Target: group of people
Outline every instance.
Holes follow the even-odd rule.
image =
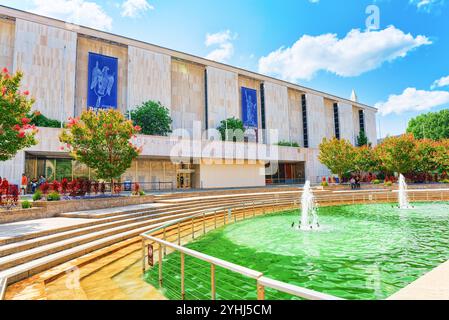
[[[39,178],[40,179],[34,178],[29,182],[29,180],[25,173],[22,175],[21,186],[21,191],[24,195],[26,194],[28,189],[28,185],[30,185],[31,190],[30,190],[32,194],[34,194],[39,186],[40,186],[46,182],[46,178],[45,177],[41,175]]]
[[[352,176],[350,180],[351,190],[357,190],[361,189],[361,180],[359,176]]]
[[[34,178],[30,181],[26,174],[22,174],[20,189],[20,192],[24,195],[26,195],[29,187],[32,194],[33,194],[37,191],[38,187],[45,183],[46,182],[46,178],[42,175],[38,178],[40,179]],[[10,185],[9,181],[5,178],[0,177],[0,194],[6,194]]]

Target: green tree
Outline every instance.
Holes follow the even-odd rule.
[[[373,149],[366,145],[356,148],[355,149],[354,166],[354,170],[360,172],[373,172],[378,171],[379,167],[379,161],[376,156]]]
[[[325,137],[319,147],[319,161],[323,164],[327,166],[332,173],[338,175],[341,183],[343,175],[354,170],[355,166],[355,162],[356,148],[348,141],[344,139],[337,139],[335,138],[328,140]]]
[[[416,166],[416,161],[418,161],[416,154],[417,143],[412,134],[405,134],[400,136],[387,138],[375,148],[375,152],[376,156],[379,160],[381,170],[387,173],[400,173],[405,174],[413,172]]]
[[[48,118],[39,112],[33,112],[35,113],[30,113],[26,116],[32,121],[29,123],[38,127],[56,128],[60,128],[62,127],[60,121]]]
[[[418,173],[429,174],[437,171],[438,167],[437,159],[436,155],[439,143],[429,139],[416,140],[416,146],[414,150],[414,157],[416,157],[414,169],[413,172]]]
[[[220,133],[223,141],[235,141],[237,140],[236,133],[243,133],[245,131],[243,122],[239,119],[232,117],[221,121],[219,126],[217,129]]]
[[[140,126],[142,129],[141,133],[146,135],[165,136],[172,132],[171,128],[172,120],[169,113],[169,110],[165,107],[159,102],[151,101],[147,101],[140,106],[136,109],[131,112],[131,118],[134,124]]]
[[[37,133],[36,127],[30,124],[30,119],[26,117],[35,101],[29,98],[29,91],[20,92],[20,86],[23,75],[20,71],[12,76],[5,67],[0,74],[0,161],[5,161],[14,157],[18,151],[36,144],[35,134]]]
[[[437,170],[441,173],[449,173],[449,139],[446,139],[439,141],[436,147],[434,158],[435,164],[436,162]]]
[[[449,109],[446,109],[438,112],[432,112],[425,114],[420,115],[413,119],[409,121],[407,132],[413,134],[416,139],[430,139],[434,140],[449,139]]]
[[[111,109],[109,110],[99,110],[97,113],[91,110],[83,112],[80,118],[70,118],[63,131],[60,136],[60,141],[65,144],[75,159],[80,162],[95,170],[98,178],[111,181],[113,183],[114,179],[118,179],[127,169],[131,167],[132,161],[138,156],[141,151],[138,147],[132,144],[131,139],[140,131],[140,127],[134,126],[131,121],[127,121],[121,112]]]
[[[369,143],[368,139],[364,130],[362,130],[357,138],[357,145],[358,147],[367,146],[369,145]]]

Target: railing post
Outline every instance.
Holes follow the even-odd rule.
[[[183,252],[181,252],[181,299],[184,300],[185,300],[185,256]]]
[[[206,214],[204,212],[203,214],[203,235],[207,234],[206,233],[206,225],[205,218]]]
[[[181,245],[181,233],[180,226],[180,222],[178,222],[178,245]]]
[[[163,231],[163,239],[164,241],[168,240],[166,238],[166,228],[164,228]],[[163,250],[164,257],[167,255],[166,250],[166,246],[164,246],[164,252]]]
[[[145,238],[142,238],[142,269],[144,275],[146,271],[145,252]]]
[[[215,211],[214,214],[214,229],[217,229],[217,211]]]
[[[256,213],[255,204],[253,200],[252,204],[253,208],[253,217],[255,217]]]
[[[265,289],[263,285],[261,285],[258,281],[257,283],[257,299],[260,300],[265,300]]]
[[[194,222],[194,218],[192,218],[192,239],[195,239],[195,235]]]
[[[224,225],[226,225],[226,210],[224,210],[223,217]]]
[[[162,288],[163,282],[162,265],[162,246],[159,242],[158,262],[159,266],[159,284],[160,288]]]
[[[212,300],[216,300],[216,289],[215,272],[215,265],[213,264],[211,264],[211,298]]]

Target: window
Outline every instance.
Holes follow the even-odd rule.
[[[205,76],[205,128],[207,131],[209,127],[208,118],[208,76],[207,71],[206,69],[204,74]]]
[[[335,135],[335,136],[339,141],[340,139],[340,133],[339,116],[339,110],[338,103],[334,103],[333,107],[334,117]]]
[[[309,148],[308,130],[307,117],[307,101],[305,93],[303,96],[302,94],[302,111],[303,129],[304,147],[305,148]]]
[[[305,162],[295,163],[282,163],[282,162],[278,164],[278,168],[277,172],[271,175],[266,175],[266,185],[285,184],[303,184],[305,181]],[[265,165],[268,169],[269,164]]]
[[[359,110],[359,118],[360,128],[360,132],[365,132],[363,133],[367,132],[365,130],[365,121],[364,110]]]
[[[261,121],[262,129],[265,130],[266,128],[265,108],[265,100],[264,85],[262,82],[260,85],[261,103]]]

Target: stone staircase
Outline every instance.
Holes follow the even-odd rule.
[[[127,207],[75,212],[60,214],[60,217],[83,220],[79,224],[29,233],[24,235],[0,240],[0,279],[7,279],[8,284],[19,281],[50,268],[91,252],[131,238],[170,221],[187,217],[191,215],[217,211],[237,210],[243,206],[268,207],[274,209],[278,206],[290,204],[299,197],[299,191],[286,191],[282,192],[261,193],[227,194],[208,196],[204,195],[189,197],[165,197],[152,204],[135,205]]]

